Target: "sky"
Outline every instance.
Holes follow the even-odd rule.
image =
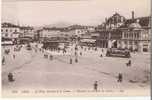
[[[111,16],[116,12],[127,18],[131,18],[131,11],[135,11],[135,17],[139,17],[148,16],[150,15],[150,0],[70,0],[43,0],[45,1],[39,0],[22,0],[18,1],[12,0],[3,0],[2,3],[2,22],[10,22],[15,24],[26,25],[39,26],[52,24],[61,22],[64,23],[68,23],[86,25],[98,25],[102,23],[105,19],[106,17],[110,17]]]

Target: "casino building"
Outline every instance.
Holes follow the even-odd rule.
[[[128,19],[127,19],[119,14],[117,13],[116,13],[112,16],[107,19],[107,17],[103,24],[98,26],[96,30],[97,33],[100,34],[98,38],[97,39],[97,45],[103,48],[113,48],[111,47],[118,48],[126,48],[131,50],[132,51],[145,52],[149,52],[150,50],[150,28],[151,30],[150,22],[151,18],[150,16],[142,17],[135,18],[134,16],[134,12],[132,12],[132,18]]]

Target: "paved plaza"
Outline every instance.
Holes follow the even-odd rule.
[[[26,50],[25,46],[22,47],[20,51],[13,51],[14,46],[3,47],[2,54],[5,56],[6,62],[2,67],[2,86],[3,90],[20,89],[24,88],[29,89],[33,88],[35,89],[39,88],[56,89],[89,89],[89,90],[93,89],[93,85],[95,81],[98,81],[98,90],[115,89],[149,89],[150,61],[150,57],[149,53],[131,53],[131,58],[111,57],[105,57],[106,49],[101,48],[97,48],[97,51],[92,49],[88,50],[88,47],[84,47],[83,49],[79,47],[77,53],[78,63],[75,62],[74,46],[70,46],[67,50],[67,53],[63,54],[61,50],[60,52],[54,51],[44,50],[44,52],[40,51],[38,47],[36,48],[33,43],[32,50]],[[9,72],[13,73],[15,81],[10,83],[7,76]],[[117,77],[119,73],[122,73],[123,77],[122,83],[117,82]],[[44,54],[53,55],[53,61],[48,58],[44,58]],[[5,48],[10,48],[10,54],[7,55],[3,53]],[[132,61],[132,65],[129,67],[125,66],[129,59]],[[72,64],[70,64],[70,57],[72,60]],[[13,54],[15,54],[15,58],[13,58]],[[103,57],[99,57],[102,53]],[[79,55],[81,51],[82,55]]]

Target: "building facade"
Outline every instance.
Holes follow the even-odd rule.
[[[116,29],[122,25],[123,25],[123,24],[126,20],[127,19],[123,16],[122,16],[116,12],[116,13],[112,15],[112,16],[107,19],[106,17],[105,22],[104,24],[106,25],[104,25],[106,29]]]
[[[33,38],[35,33],[34,30],[34,28],[29,26],[23,26],[21,27],[20,28],[20,33],[22,34],[21,37],[28,37]]]
[[[120,27],[120,29],[122,32],[122,37],[118,42],[118,48],[125,48],[129,49],[133,51],[145,52],[149,52],[150,50],[150,28],[151,30],[150,23],[150,17],[143,17],[139,18],[136,18],[127,20],[125,24],[123,25],[125,26]]]
[[[103,48],[124,48],[132,50],[130,51],[146,52],[150,51],[150,28],[151,30],[150,21],[151,17],[143,17],[135,18],[134,16],[134,12],[132,12],[132,16],[131,19],[126,19],[126,18],[122,16],[117,13],[116,13],[111,17],[108,18],[110,19],[106,19],[104,23],[96,30],[100,35],[97,40],[97,45]]]
[[[2,38],[7,38],[11,39],[18,38],[20,34],[20,31],[19,26],[9,23],[2,23],[1,32]]]

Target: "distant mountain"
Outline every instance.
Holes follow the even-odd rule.
[[[65,22],[59,22],[52,24],[43,26],[45,27],[49,27],[49,28],[53,27],[60,28],[68,27],[72,25],[73,25],[73,24]]]
[[[60,22],[52,24],[48,25],[44,25],[36,28],[40,29],[44,29],[57,30],[62,30],[63,31],[68,30],[81,29],[85,29],[89,27],[94,27],[92,26],[82,25],[69,23],[65,22]]]

